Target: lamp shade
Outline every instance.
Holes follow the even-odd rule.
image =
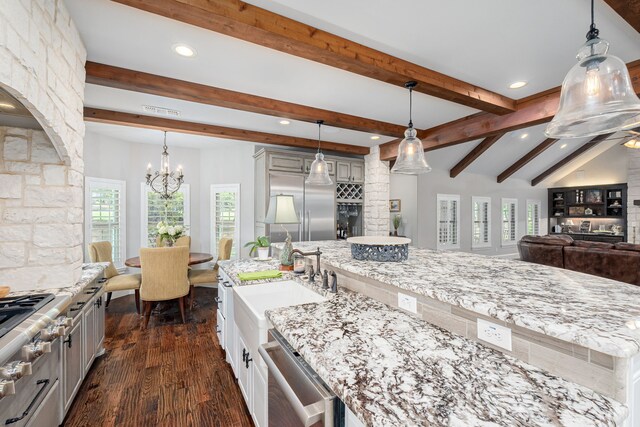
[[[300,222],[295,209],[294,200],[293,195],[279,195],[271,196],[267,214],[264,222],[268,224],[297,224]]]
[[[640,137],[633,137],[624,143],[624,146],[630,148],[636,149],[640,149]]]
[[[586,42],[577,54],[578,63],[571,69],[563,81],[558,112],[546,129],[545,133],[547,137],[559,139],[593,136],[628,129],[640,125],[640,100],[636,95],[625,63],[617,57],[608,54],[609,43],[604,40],[595,38]]]
[[[409,127],[405,132],[405,137],[399,145],[398,149],[397,158],[395,163],[391,170],[392,173],[409,174],[420,174],[430,172],[432,168],[426,163],[422,141],[416,136],[417,132],[413,127]]]
[[[310,168],[310,172],[305,182],[306,184],[315,185],[329,185],[333,184],[333,183],[329,175],[328,166],[324,159],[324,155],[320,152],[315,155],[315,159],[312,164]]]

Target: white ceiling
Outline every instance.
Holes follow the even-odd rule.
[[[589,0],[486,1],[386,0],[322,0],[250,0],[256,5],[516,99],[557,86],[574,62],[575,52],[584,40],[589,18]],[[195,27],[105,0],[65,0],[88,51],[89,60],[374,119],[404,125],[408,119],[408,95],[404,89]],[[316,139],[318,129],[312,124],[295,121],[284,127],[273,117],[91,85],[86,86],[86,106],[140,113],[143,104],[180,110],[185,120]],[[467,172],[497,175],[542,141],[544,124],[506,135],[468,168]],[[596,21],[603,37],[611,42],[611,52],[628,62],[640,58],[640,35],[602,1],[596,1]],[[417,93],[414,98],[414,122],[418,128],[426,128],[478,112],[472,109]],[[580,145],[584,140],[558,142],[513,176],[531,179]],[[373,142],[370,134],[326,127],[323,132],[323,140],[366,146],[371,146],[393,139],[385,137]],[[90,125],[91,131],[114,135],[123,140],[146,142],[154,132],[109,125]],[[438,150],[437,161],[453,166],[476,145],[478,141]],[[175,138],[179,144],[196,147],[230,142],[214,138],[181,135]],[[180,57],[171,50],[175,43],[186,43],[197,50],[195,58]],[[515,91],[506,87],[515,80],[529,80],[529,85]],[[529,133],[528,139],[520,140],[521,133]]]

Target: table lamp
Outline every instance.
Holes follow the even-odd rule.
[[[283,225],[286,224],[299,224],[300,222],[295,209],[294,200],[294,195],[287,195],[282,194],[270,196],[270,201],[266,217],[264,222],[268,224],[280,224],[286,232],[286,237],[280,257],[281,266],[285,269],[291,269],[293,263],[290,259],[290,254],[293,249],[290,234]]]

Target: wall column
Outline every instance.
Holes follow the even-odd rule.
[[[370,154],[365,156],[365,184],[364,189],[365,193],[364,208],[364,236],[388,236],[390,216],[389,209],[389,162],[380,160],[380,151],[379,146],[371,147]]]

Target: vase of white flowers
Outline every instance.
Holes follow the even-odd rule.
[[[185,235],[186,231],[185,227],[181,225],[170,224],[161,220],[156,227],[158,236],[165,246],[172,247],[177,239]]]

